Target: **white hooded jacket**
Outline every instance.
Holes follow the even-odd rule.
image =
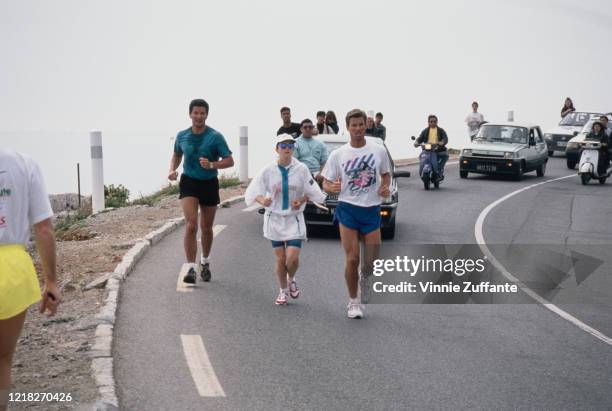
[[[256,202],[257,196],[271,197],[272,201],[271,207],[266,207],[264,218],[264,236],[269,239],[277,241],[287,241],[293,239],[306,239],[306,230],[303,216],[304,204],[297,210],[292,209],[291,204],[294,200],[299,199],[305,196],[311,201],[320,203],[324,201],[326,197],[312,177],[307,167],[293,157],[291,163],[288,167],[280,166],[275,162],[261,170],[249,185],[245,194],[245,201],[248,207]]]

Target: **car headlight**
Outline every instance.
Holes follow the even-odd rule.
[[[507,159],[513,159],[514,157],[514,152],[504,152],[504,158]]]
[[[472,150],[470,149],[464,149],[462,155],[465,156],[472,156]]]
[[[552,134],[546,133],[544,135],[544,139],[547,140],[552,140],[553,138]]]
[[[567,145],[567,149],[577,149],[579,146],[580,145],[576,142],[569,142]]]

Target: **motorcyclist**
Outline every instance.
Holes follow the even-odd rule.
[[[444,166],[448,159],[448,154],[446,146],[448,142],[448,137],[444,129],[438,127],[438,117],[432,114],[428,116],[428,127],[423,130],[415,141],[414,146],[417,147],[421,144],[425,143],[427,144],[431,144],[437,154],[438,162],[438,173],[440,181],[444,179]]]
[[[598,141],[603,144],[599,150],[598,168],[597,172],[599,176],[606,174],[609,161],[608,144],[608,137],[605,132],[603,124],[599,121],[595,121],[592,126],[592,131],[587,135],[586,140],[593,140]]]

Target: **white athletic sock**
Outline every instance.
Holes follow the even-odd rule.
[[[350,303],[353,304],[361,304],[361,299],[358,295],[358,297],[353,299],[354,298],[350,298]]]
[[[189,268],[194,268],[195,270],[196,266],[196,263],[188,263]]]
[[[201,256],[201,263],[202,265],[206,264],[210,264],[210,257],[207,257]]]

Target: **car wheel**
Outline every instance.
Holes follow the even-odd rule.
[[[554,151],[548,151],[548,155],[549,157],[553,157],[554,155]]]
[[[393,239],[395,235],[395,229],[396,225],[395,220],[395,216],[390,222],[389,226],[382,229],[381,231],[381,235],[383,239]]]
[[[582,185],[584,185],[588,184],[589,180],[590,180],[590,176],[587,174],[581,174],[581,179]]]
[[[468,178],[468,171],[460,170],[460,178],[464,179]]]
[[[576,165],[576,161],[570,160],[569,159],[566,161],[567,167],[568,169],[572,169],[572,170],[574,169]]]
[[[522,180],[524,171],[523,161],[519,163],[519,168],[517,172],[514,176],[514,178],[517,182],[518,181]]]
[[[541,164],[536,170],[537,176],[539,177],[543,177],[545,173],[546,167],[546,163]]]

